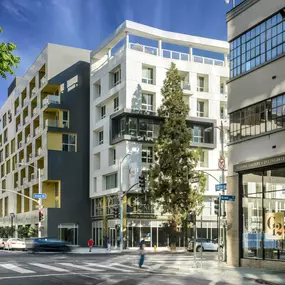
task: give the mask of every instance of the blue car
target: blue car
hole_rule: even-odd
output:
[[[31,239],[26,241],[26,246],[27,250],[29,250],[33,252],[40,252],[44,251],[49,252],[67,252],[71,251],[71,244],[64,241],[58,240],[54,238],[49,238],[45,237],[47,238],[37,238]]]

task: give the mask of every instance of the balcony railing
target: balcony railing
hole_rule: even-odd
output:
[[[191,90],[191,88],[190,83],[185,81],[181,81],[181,88],[184,90]]]
[[[29,134],[26,139],[26,141],[27,143],[31,141],[31,135]]]
[[[214,59],[195,55],[194,54],[192,60],[191,59],[189,54],[166,49],[162,49],[161,52],[161,56],[165,58],[170,58],[168,59],[187,61],[193,61],[197,63],[199,63],[218,66],[225,66],[225,62],[222,60]],[[159,55],[159,51],[157,47],[148,46],[139,44],[140,43],[129,43],[129,47],[130,49],[153,55],[157,56]]]
[[[152,78],[144,78],[143,76],[142,81],[142,83],[150,84],[154,84],[152,83],[154,82]]]
[[[22,141],[19,141],[18,146],[20,148],[24,145]]]
[[[197,111],[197,117],[206,117],[206,113],[201,111]]]
[[[45,75],[41,78],[40,83],[40,87],[42,88],[47,82],[47,75]]]
[[[28,98],[26,97],[23,101],[23,106],[27,105],[28,103]]]
[[[43,107],[48,105],[51,104],[59,104],[60,102],[59,96],[55,95],[49,95],[44,99],[43,99],[42,103]]]
[[[40,156],[43,154],[43,151],[41,147],[40,146],[37,150],[37,155]]]
[[[17,115],[20,111],[20,107],[19,105],[16,109],[16,113]]]
[[[40,128],[38,126],[35,130],[35,135],[38,135],[40,132]]]
[[[197,86],[197,91],[200,92],[207,92],[205,87],[203,86]]]
[[[27,115],[24,120],[24,121],[26,125],[29,121],[29,117]]]
[[[33,156],[33,154],[31,152],[28,157],[29,157],[29,161],[32,160]]]
[[[22,127],[21,123],[20,125],[19,123],[17,126],[17,131],[19,131]]]
[[[58,127],[59,125],[59,120],[51,119],[46,119],[45,122],[45,126],[48,127]]]

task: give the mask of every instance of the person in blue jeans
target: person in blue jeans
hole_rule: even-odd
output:
[[[141,240],[139,245],[140,249],[140,254],[139,267],[142,268],[144,261],[144,257],[145,253],[144,252],[145,242],[145,238],[144,236],[142,240]]]

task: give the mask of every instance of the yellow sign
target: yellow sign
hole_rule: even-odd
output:
[[[278,212],[276,213],[265,213],[265,233],[272,236],[272,239],[278,240],[284,238],[284,213],[282,212]]]

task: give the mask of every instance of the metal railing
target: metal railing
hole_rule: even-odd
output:
[[[191,90],[191,86],[189,82],[183,81],[181,81],[181,88],[185,90]]]
[[[43,99],[42,104],[44,106],[46,106],[50,104],[59,104],[60,102],[59,96],[55,95],[47,95],[46,98]]]
[[[47,75],[45,75],[41,78],[40,82],[40,86],[41,88],[46,84],[47,80]]]
[[[161,49],[161,55],[163,58],[167,58],[176,60],[189,61],[193,61],[197,63],[199,63],[218,66],[225,66],[225,61],[216,59],[194,55],[193,55],[192,59],[191,59],[189,54],[187,53],[180,52],[166,49]],[[159,51],[157,47],[148,46],[146,45],[142,45],[138,43],[129,43],[129,47],[130,49],[153,55],[157,56],[159,55]]]
[[[58,127],[59,125],[59,120],[53,119],[46,119],[45,122],[45,126],[48,127]]]

